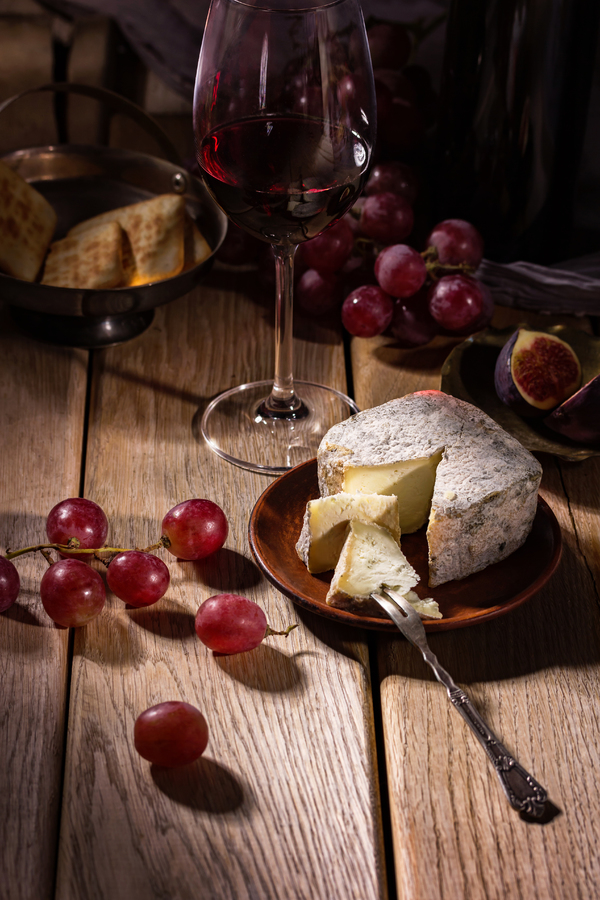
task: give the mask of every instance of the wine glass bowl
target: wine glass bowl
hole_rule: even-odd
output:
[[[275,367],[272,387],[243,385],[212,402],[202,418],[202,432],[212,448],[224,458],[255,471],[281,472],[290,467],[290,445],[303,446],[307,455],[313,454],[323,434],[333,423],[357,410],[353,401],[331,388],[303,383],[299,395],[294,387],[292,353],[293,264],[295,248],[340,219],[358,197],[368,173],[375,136],[375,92],[365,29],[358,0],[323,2],[300,0],[212,0],[198,65],[194,102],[194,131],[197,156],[204,181],[214,199],[234,223],[273,246],[276,268]],[[252,449],[247,436],[252,429],[261,436],[262,446]],[[315,399],[319,391],[330,398]]]

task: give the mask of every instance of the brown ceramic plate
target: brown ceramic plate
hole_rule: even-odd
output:
[[[528,449],[535,452],[546,452],[568,461],[578,461],[594,456],[600,456],[600,446],[580,444],[547,428],[541,419],[528,419],[520,416],[501,402],[496,393],[494,383],[494,371],[498,355],[505,343],[519,326],[515,326],[500,330],[489,328],[469,338],[454,348],[447,358],[442,368],[441,379],[441,390],[480,408],[517,439]],[[600,373],[600,339],[585,332],[560,325],[545,327],[537,325],[535,330],[544,331],[556,335],[568,343],[576,353],[582,366],[582,384],[586,383]]]
[[[533,529],[524,545],[505,560],[469,577],[433,588],[427,588],[428,572],[427,546],[425,528],[402,537],[402,549],[422,580],[416,589],[421,597],[433,597],[438,603],[444,618],[424,621],[426,631],[435,631],[467,626],[503,615],[533,596],[548,580],[558,565],[561,554],[561,531],[553,512],[543,499],[539,498]],[[325,601],[332,573],[312,576],[296,554],[295,545],[300,533],[307,501],[318,497],[317,462],[313,459],[290,470],[271,484],[258,499],[251,516],[249,527],[249,542],[257,563],[268,579],[284,594],[304,608],[338,622],[365,628],[393,632],[398,630],[390,620],[360,615],[328,606]]]

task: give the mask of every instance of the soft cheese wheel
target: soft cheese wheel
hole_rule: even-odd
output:
[[[296,546],[296,551],[311,573],[321,573],[334,568],[338,561],[346,536],[347,526],[350,521],[357,520],[374,523],[385,527],[399,543],[400,537],[398,510],[398,499],[394,496],[384,496],[376,494],[351,494],[342,492],[328,497],[312,500],[308,502],[304,518],[302,531]]]
[[[358,477],[356,470],[363,469],[372,491],[382,475],[382,485],[377,492],[394,493],[398,496],[401,528],[403,504],[429,506],[427,476],[416,492],[403,490],[403,466],[396,483],[390,483],[389,472],[396,464],[412,461],[425,471],[435,466],[427,533],[429,552],[429,584],[433,586],[465,577],[505,558],[522,545],[530,532],[537,507],[537,496],[542,470],[536,459],[515,439],[478,408],[438,391],[421,391],[362,412],[332,427],[323,438],[318,451],[318,475],[320,492],[324,496],[347,490],[346,476]]]

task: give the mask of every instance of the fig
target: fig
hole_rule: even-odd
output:
[[[544,423],[553,430],[579,443],[588,444],[600,443],[600,374],[588,382],[544,419]]]
[[[552,334],[519,328],[502,348],[497,360],[495,370],[495,388],[500,399],[518,414],[531,417],[541,416],[558,406],[576,391],[581,381],[581,368],[578,358],[569,344]]]

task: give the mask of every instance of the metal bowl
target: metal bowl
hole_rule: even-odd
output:
[[[0,296],[10,304],[12,316],[18,325],[36,338],[61,345],[88,348],[107,346],[130,339],[145,330],[152,321],[155,308],[188,293],[209,271],[215,253],[224,239],[227,228],[227,218],[214,202],[201,181],[176,163],[133,151],[95,146],[63,145],[20,150],[1,157],[3,161],[14,169],[49,201],[56,211],[58,218],[54,239],[60,239],[76,223],[108,210],[142,201],[163,193],[177,192],[185,197],[187,210],[214,251],[207,260],[173,277],[140,286],[101,290],[84,290],[57,287],[28,282],[0,273]]]

